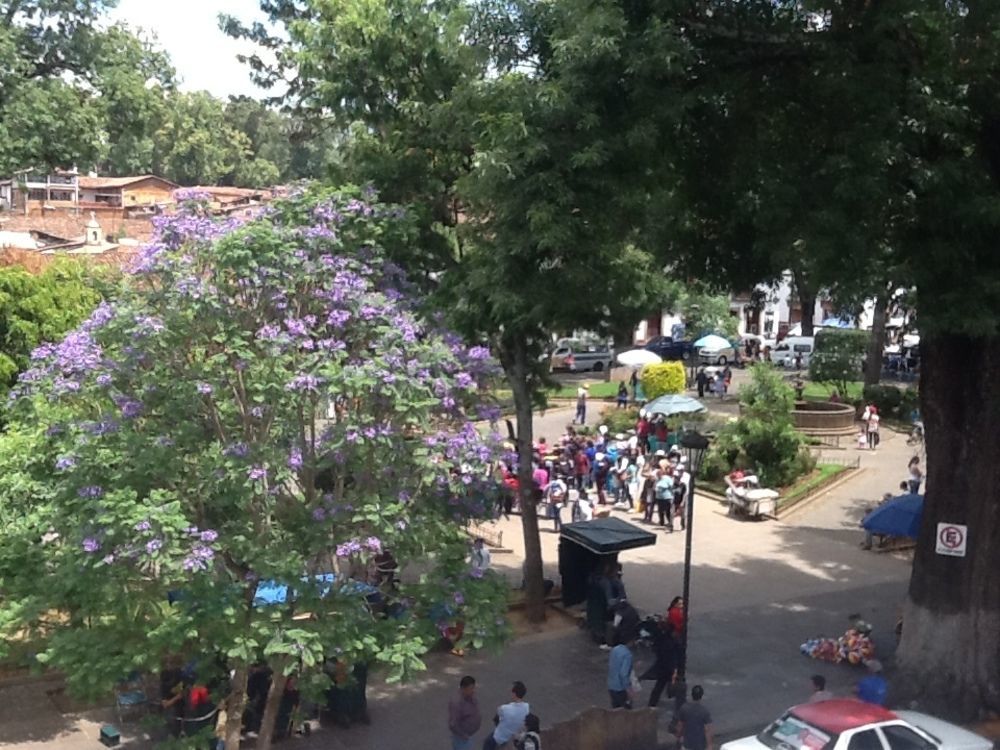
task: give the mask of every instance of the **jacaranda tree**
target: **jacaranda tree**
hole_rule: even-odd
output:
[[[267,663],[275,673],[257,747],[268,747],[286,677],[295,674],[300,685],[324,686],[327,660],[384,665],[396,679],[421,666],[421,656],[447,626],[461,620],[470,645],[481,646],[506,635],[502,582],[466,565],[463,522],[491,512],[489,469],[497,442],[476,432],[478,384],[495,373],[487,352],[432,326],[415,311],[400,273],[382,259],[382,245],[411,240],[404,212],[355,193],[304,191],[253,217],[219,222],[201,212],[198,195],[188,194],[185,211],[163,219],[117,299],[105,304],[60,343],[41,347],[12,397],[14,425],[6,438],[20,460],[0,448],[6,479],[0,499],[9,522],[0,551],[0,623],[6,642],[29,633],[41,640],[40,660],[65,671],[73,688],[97,694],[133,670],[156,671],[165,657],[195,659],[199,681],[221,678],[217,699],[228,701],[227,746],[237,748],[249,669]],[[371,590],[373,558],[390,550],[404,574],[399,589]]]

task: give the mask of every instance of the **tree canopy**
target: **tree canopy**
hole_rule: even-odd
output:
[[[416,313],[405,277],[382,256],[383,240],[412,241],[411,228],[400,209],[353,194],[325,190],[278,202],[259,218],[215,223],[195,206],[162,222],[157,240],[145,250],[129,283],[61,342],[34,351],[34,367],[20,378],[13,426],[0,441],[0,454],[12,470],[0,496],[8,524],[0,557],[0,622],[6,642],[28,631],[41,637],[40,660],[64,670],[73,687],[97,694],[134,669],[157,670],[165,656],[197,659],[201,684],[221,680],[213,699],[230,696],[228,740],[237,746],[248,668],[259,661],[270,665],[279,684],[294,672],[302,685],[328,686],[328,660],[385,665],[396,678],[421,667],[420,657],[447,626],[464,620],[466,638],[477,647],[505,636],[503,582],[467,566],[464,521],[489,516],[494,508],[490,470],[498,445],[495,436],[482,436],[471,421],[484,416],[477,389],[495,370],[487,349],[469,346]],[[390,552],[401,567],[402,584],[378,588],[373,559]],[[269,738],[278,700],[270,701],[259,743]]]

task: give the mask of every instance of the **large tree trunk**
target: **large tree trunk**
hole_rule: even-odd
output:
[[[225,701],[226,716],[225,733],[225,748],[239,748],[243,715],[246,706],[247,696],[247,687],[249,670],[246,664],[241,664],[235,667],[230,683],[230,692]]]
[[[271,747],[281,702],[288,678],[284,673],[287,663],[287,659],[272,659],[270,665],[273,669],[271,683],[266,701],[256,746],[257,750],[267,750]]]
[[[801,335],[805,337],[814,336],[814,317],[817,294],[812,288],[805,276],[805,274],[800,272],[794,272],[795,291],[799,301],[801,310]]]
[[[975,719],[989,710],[1000,711],[1000,505],[996,492],[1000,482],[1000,442],[995,437],[1000,418],[1000,392],[990,383],[1000,370],[1000,337],[973,339],[956,336],[924,336],[921,341],[922,369],[920,392],[928,458],[927,483],[921,530],[915,555],[898,658],[902,674],[897,683],[904,698],[917,697],[924,708],[958,719]],[[968,529],[966,557],[950,557],[935,553],[938,523],[967,525]]]
[[[865,364],[864,381],[865,386],[875,385],[879,384],[882,368],[882,358],[885,344],[887,313],[889,301],[889,294],[884,294],[877,297],[874,302],[872,330]]]
[[[531,394],[528,379],[529,370],[527,348],[523,341],[513,341],[509,358],[510,364],[508,375],[512,391],[517,421],[517,439],[519,495],[525,549],[524,588],[526,614],[530,622],[542,622],[545,617],[543,564],[533,488],[533,414]]]

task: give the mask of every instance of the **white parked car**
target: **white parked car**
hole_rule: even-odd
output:
[[[724,743],[719,750],[991,750],[993,742],[963,728],[924,714],[912,711],[893,712],[879,706],[852,699],[832,699],[793,707],[757,735]]]
[[[736,361],[737,357],[737,353],[735,347],[728,343],[724,346],[720,344],[716,346],[704,346],[699,348],[698,352],[699,360],[704,363],[715,364],[722,366]]]
[[[771,353],[771,360],[776,366],[788,368],[795,368],[798,362],[802,369],[808,369],[810,360],[816,343],[814,337],[788,336],[774,347]]]

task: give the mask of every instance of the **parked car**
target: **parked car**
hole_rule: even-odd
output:
[[[551,370],[566,370],[572,372],[581,372],[588,371],[601,372],[611,367],[613,360],[613,351],[606,344],[594,343],[572,342],[574,343],[564,343],[556,348],[551,355]]]
[[[990,750],[993,742],[963,728],[915,711],[890,711],[880,706],[851,699],[832,699],[793,707],[758,734],[724,743],[719,750]]]
[[[735,347],[730,343],[726,346],[721,345],[701,347],[698,352],[699,360],[704,363],[722,365],[738,361],[738,353]]]
[[[665,361],[675,361],[679,360],[688,361],[694,356],[694,349],[691,341],[675,339],[669,336],[656,336],[648,341],[645,345],[644,348],[655,353]]]
[[[815,337],[789,336],[776,345],[771,353],[771,360],[776,366],[792,368],[796,366],[799,359],[802,370],[808,368],[815,345]]]

